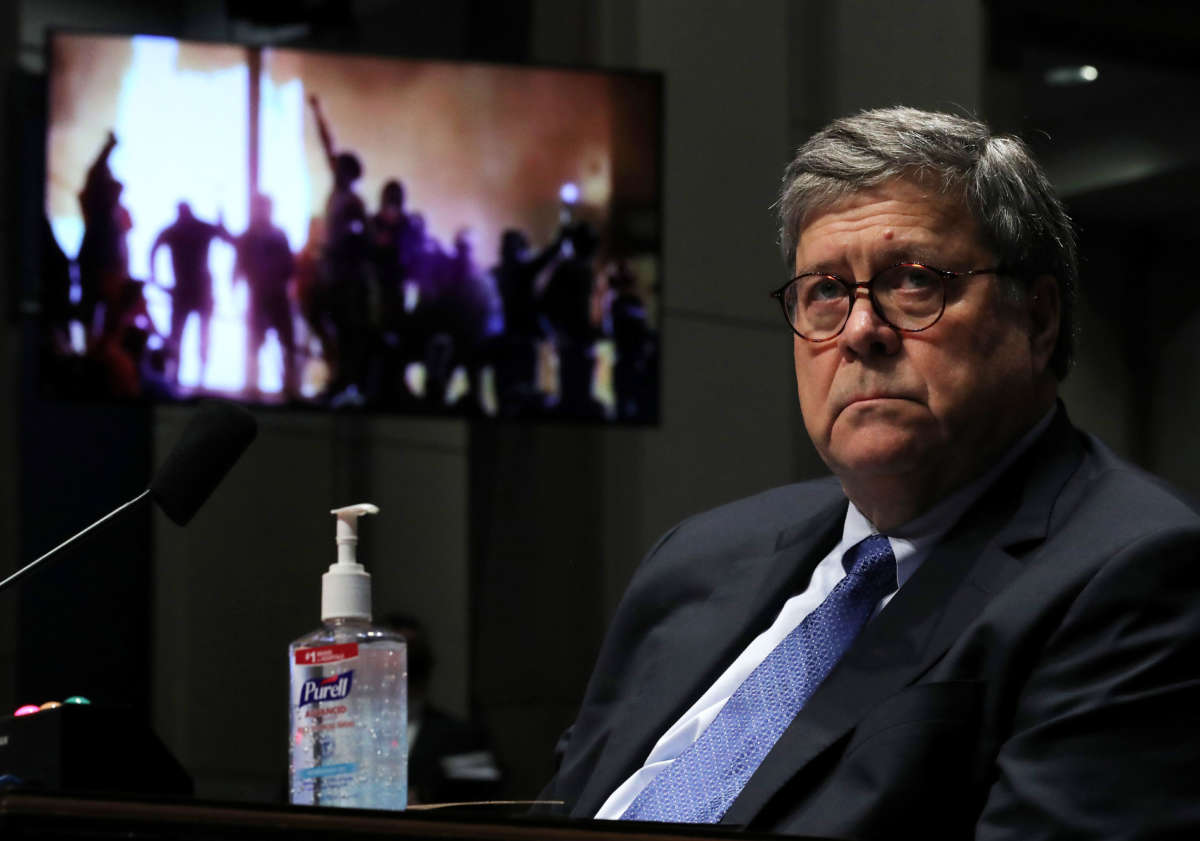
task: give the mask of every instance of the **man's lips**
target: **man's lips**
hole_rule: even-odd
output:
[[[861,403],[886,400],[899,400],[912,402],[916,399],[908,395],[892,392],[867,392],[854,395],[838,402],[835,414],[838,414],[850,406]]]

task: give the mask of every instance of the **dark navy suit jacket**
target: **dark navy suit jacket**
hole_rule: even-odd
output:
[[[1100,442],[1073,429],[1061,406],[1047,431],[994,484],[867,627],[776,744],[723,819],[756,830],[853,838],[1196,838],[1200,832],[1200,516],[1169,487],[1117,459]],[[664,536],[641,565],[615,615],[575,723],[562,744],[561,767],[543,795],[565,800],[572,816],[589,817],[645,759],[653,744],[775,616],[787,597],[804,589],[815,566],[839,539],[847,503],[837,483],[830,478],[776,489],[689,519]]]

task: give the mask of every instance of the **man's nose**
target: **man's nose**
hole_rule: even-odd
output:
[[[849,317],[840,337],[842,346],[857,356],[864,358],[875,355],[890,355],[898,352],[900,345],[900,336],[898,331],[884,320],[876,311],[865,287],[856,287]]]

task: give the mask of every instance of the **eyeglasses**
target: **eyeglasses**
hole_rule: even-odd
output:
[[[946,282],[955,278],[1000,272],[999,267],[958,272],[943,270],[917,263],[905,262],[885,268],[865,282],[853,281],[835,274],[808,272],[798,275],[770,294],[779,301],[786,319],[795,334],[810,342],[825,342],[838,336],[848,322],[858,288],[866,287],[874,311],[881,319],[895,329],[906,332],[918,332],[931,328],[941,317],[945,309]]]

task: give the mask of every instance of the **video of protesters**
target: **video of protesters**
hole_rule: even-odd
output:
[[[163,402],[219,396],[250,404],[338,411],[406,412],[511,418],[558,418],[644,424],[658,421],[661,254],[660,162],[661,88],[657,75],[388,58],[135,37],[59,34],[53,36],[49,72],[40,380],[44,393],[63,398]]]

